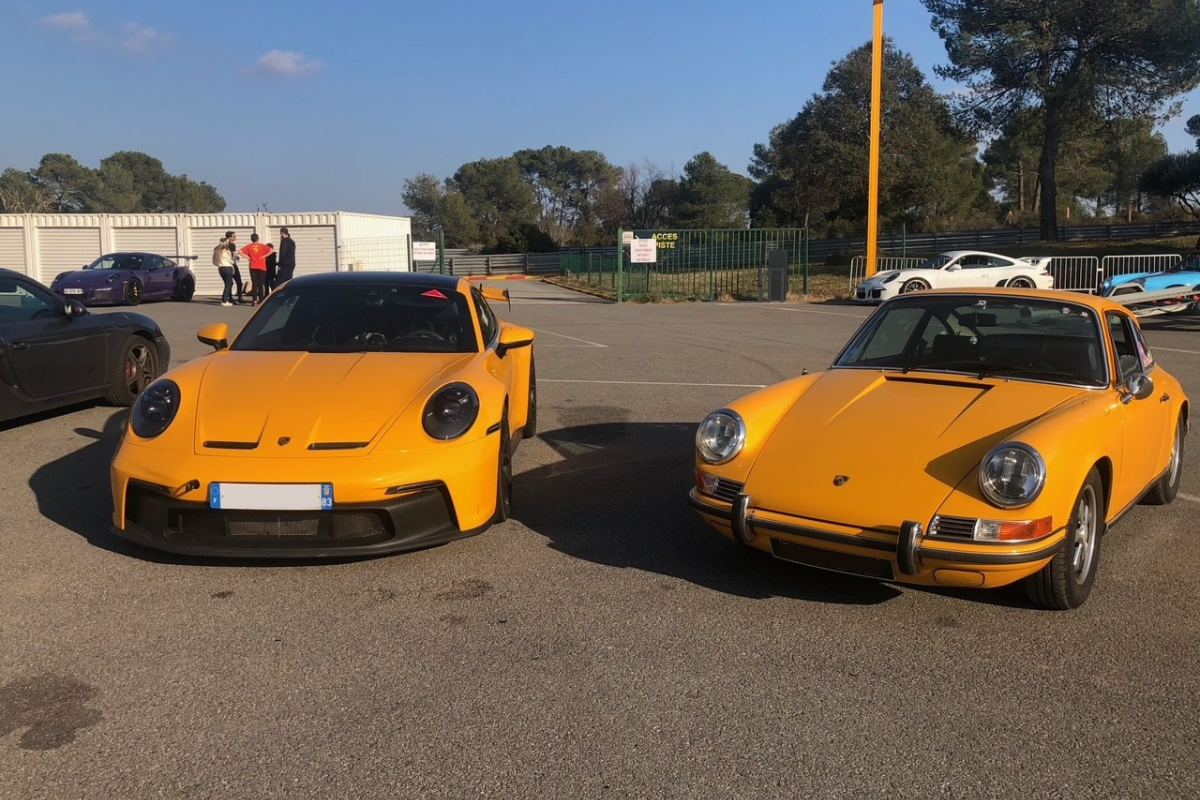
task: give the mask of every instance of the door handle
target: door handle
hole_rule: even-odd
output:
[[[14,342],[9,346],[14,350],[24,350],[29,348],[31,346],[26,342]]]

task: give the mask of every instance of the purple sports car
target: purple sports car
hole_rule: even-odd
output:
[[[65,299],[79,301],[85,305],[116,304],[136,305],[143,300],[158,299],[191,300],[195,291],[195,276],[189,268],[176,262],[173,258],[144,252],[120,252],[104,255],[82,269],[60,273],[50,284],[50,288]]]

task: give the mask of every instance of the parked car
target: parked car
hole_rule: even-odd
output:
[[[1190,403],[1179,382],[1155,362],[1132,313],[1105,298],[1031,290],[988,289],[970,292],[944,290],[905,295],[885,303],[864,322],[828,370],[797,377],[747,396],[708,415],[698,429],[691,505],[720,533],[784,560],[891,581],[931,586],[996,587],[1022,581],[1035,602],[1064,610],[1085,602],[1096,578],[1103,533],[1136,503],[1169,504],[1179,490]]]
[[[170,257],[144,252],[120,252],[103,255],[81,269],[59,273],[51,283],[51,288],[63,297],[76,300],[86,305],[136,305],[145,300],[166,299],[189,302],[195,294],[196,280],[191,268],[177,262],[178,257]]]
[[[1200,290],[1200,254],[1191,254],[1176,266],[1166,270],[1115,275],[1104,280],[1101,285],[1100,294],[1107,297],[1122,297],[1122,304],[1129,303],[1139,317],[1185,312],[1195,308]],[[1179,297],[1163,298],[1138,305],[1136,299],[1128,295],[1162,291],[1169,289],[1181,289]],[[1195,290],[1187,295],[1187,290]]]
[[[1006,256],[980,251],[950,251],[939,255],[915,267],[879,272],[857,286],[854,299],[861,302],[878,303],[904,293],[941,288],[997,287],[1053,289],[1054,281],[1047,268],[1052,257],[1014,259]]]
[[[94,315],[78,302],[61,299],[41,283],[16,271],[0,269],[0,422],[77,403],[102,398],[116,405],[127,405],[165,370],[170,358],[170,346],[156,322],[141,314],[122,312]]]
[[[215,350],[164,375],[139,397],[112,463],[113,531],[135,542],[173,552],[245,557],[366,555],[429,546],[480,532],[510,515],[513,450],[536,430],[536,380],[532,330],[498,319],[486,298],[508,298],[505,290],[481,290],[462,278],[401,272],[341,272],[297,277],[270,294],[231,342],[227,323],[208,324],[197,337]]]

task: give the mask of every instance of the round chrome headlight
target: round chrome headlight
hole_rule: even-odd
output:
[[[720,409],[709,414],[699,426],[696,435],[696,446],[701,459],[712,464],[720,464],[729,461],[739,453],[745,443],[746,433],[745,423],[738,413],[730,409]]]
[[[178,413],[181,395],[178,385],[173,380],[163,379],[150,385],[135,399],[130,418],[131,426],[135,434],[142,438],[152,438],[161,434],[168,428]]]
[[[456,438],[466,433],[474,423],[479,414],[479,398],[473,388],[464,383],[451,383],[438,390],[427,402],[422,415],[422,424],[427,434],[436,439],[447,440]]]
[[[1019,442],[1006,442],[992,449],[979,465],[979,483],[984,496],[992,503],[1003,508],[1013,508],[1030,504],[1040,493],[1045,483],[1046,471],[1044,459],[1034,448]]]

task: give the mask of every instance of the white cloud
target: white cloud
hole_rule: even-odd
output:
[[[271,50],[259,58],[250,71],[255,74],[289,77],[305,77],[313,74],[323,68],[324,64],[317,60],[305,60],[303,53],[293,51]]]
[[[90,23],[85,13],[81,10],[70,12],[61,12],[44,17],[39,20],[42,25],[48,28],[77,33],[87,32],[90,28]]]
[[[168,45],[171,37],[156,30],[131,21],[124,24],[120,38],[120,44],[124,49],[134,52],[141,52],[157,47],[164,47]]]

